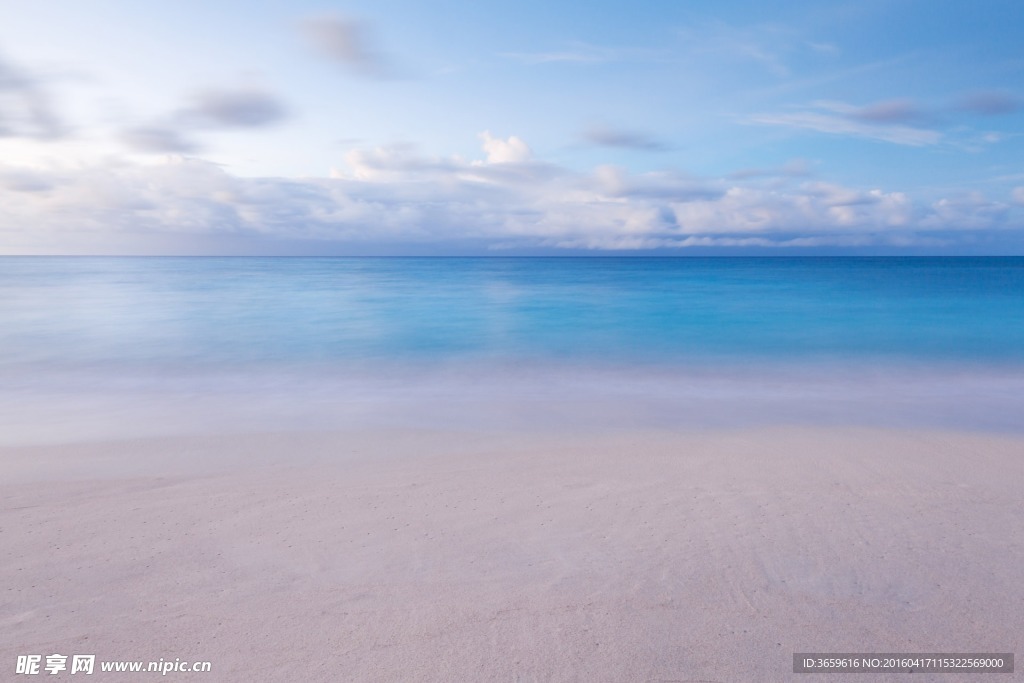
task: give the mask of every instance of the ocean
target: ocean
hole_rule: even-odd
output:
[[[612,424],[697,427],[750,422],[934,423],[954,427],[1017,430],[1024,398],[1024,258],[640,258],[405,258],[1,257],[0,279],[0,407],[6,407],[0,425],[11,439],[72,438],[106,425],[133,423],[144,432],[219,425],[329,428],[374,421],[392,424]]]

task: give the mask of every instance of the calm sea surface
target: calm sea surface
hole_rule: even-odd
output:
[[[425,363],[469,359],[695,364],[741,361],[865,359],[1024,364],[1024,258],[328,258],[62,258],[0,257],[0,362],[6,367],[104,365],[202,366],[210,364],[345,363],[386,359]]]
[[[184,258],[2,257],[0,261],[0,397],[9,425],[35,419],[24,410],[70,416],[132,391],[194,407],[218,392],[232,392],[234,405],[263,400],[266,415],[307,415],[343,404],[366,416],[366,406],[413,402],[416,412],[429,415],[432,405],[497,395],[549,396],[551,405],[577,404],[603,395],[620,404],[632,402],[630,415],[688,416],[701,424],[738,411],[786,420],[819,419],[822,405],[831,405],[831,417],[876,413],[928,415],[931,421],[1017,423],[1024,380],[1024,258]]]

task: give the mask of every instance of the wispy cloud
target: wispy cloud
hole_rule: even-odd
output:
[[[559,64],[592,65],[628,61],[648,61],[665,57],[663,51],[646,47],[602,46],[578,41],[569,43],[563,47],[544,51],[518,52],[502,52],[499,56],[530,65]]]
[[[800,91],[813,90],[830,84],[863,77],[867,74],[883,72],[911,59],[907,54],[899,57],[848,66],[843,68],[833,69],[807,76],[798,76],[752,88],[750,92],[758,98],[775,97]]]
[[[962,110],[983,115],[997,115],[1014,113],[1024,107],[1024,100],[1006,91],[1000,90],[983,90],[962,94],[955,105]]]
[[[198,150],[201,146],[194,141],[187,138],[181,131],[169,126],[151,125],[124,128],[118,136],[128,147],[138,152],[155,153],[190,153]]]
[[[583,137],[588,143],[601,146],[654,152],[665,151],[669,149],[667,144],[649,135],[638,131],[621,129],[604,126],[594,126],[585,131]]]
[[[747,120],[752,123],[783,126],[837,135],[850,136],[910,146],[927,146],[939,143],[943,136],[939,131],[908,124],[920,120],[925,116],[912,101],[900,99],[885,101],[861,107],[834,101],[816,101],[810,108],[789,112],[755,114]]]
[[[818,106],[832,110],[845,115],[852,119],[875,124],[906,124],[923,121],[926,117],[924,111],[913,101],[908,98],[900,98],[877,102],[861,107],[852,107],[843,103],[835,102],[819,102]]]
[[[790,161],[777,168],[745,168],[730,173],[727,177],[734,180],[745,180],[757,178],[794,178],[807,176],[811,174],[812,163],[807,160],[798,158]]]
[[[1024,107],[1022,101],[1007,91],[974,91],[952,99],[952,103],[941,106],[926,107],[909,98],[895,98],[862,105],[856,105],[834,100],[820,100],[803,107],[788,111],[761,113],[750,116],[747,122],[806,129],[837,135],[845,135],[911,146],[927,146],[944,142],[965,150],[975,152],[1006,139],[1006,135],[997,131],[979,131],[956,113],[989,116],[1014,113]]]
[[[65,124],[58,116],[51,102],[50,96],[40,78],[0,57],[0,137],[23,137],[41,140],[53,140],[63,136],[68,132]]]
[[[826,42],[806,41],[805,45],[812,50],[818,53],[828,55],[839,55],[842,51],[835,43]]]
[[[193,122],[197,125],[226,128],[249,128],[262,127],[280,122],[287,118],[287,110],[283,103],[275,96],[265,91],[248,88],[239,89],[207,89],[196,94],[191,105],[179,112],[178,117],[184,121]]]
[[[119,133],[120,140],[134,150],[140,152],[167,153],[190,153],[200,150],[203,146],[195,137],[197,133],[234,129],[261,128],[281,123],[288,118],[288,110],[279,98],[264,90],[246,87],[242,88],[209,88],[196,93],[186,105],[159,121],[143,125],[126,127]]]
[[[677,32],[686,50],[693,54],[735,64],[753,64],[779,78],[787,78],[792,75],[793,69],[791,62],[794,58],[811,53],[818,55],[819,59],[839,54],[839,48],[834,44],[807,40],[793,27],[777,23],[769,23],[743,26],[717,21],[711,21],[681,28]]]

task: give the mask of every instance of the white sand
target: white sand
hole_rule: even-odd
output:
[[[721,681],[823,680],[791,673],[793,651],[1024,652],[1024,439],[926,431],[782,428],[715,432],[620,431],[602,436],[527,435],[463,432],[399,432],[186,437],[0,449],[3,504],[0,567],[0,678],[12,679],[16,654],[95,653],[99,660],[209,659],[212,674],[168,674],[176,680],[285,681]],[[154,680],[158,674],[96,674],[87,680]],[[888,680],[883,676],[858,675],[855,680]]]

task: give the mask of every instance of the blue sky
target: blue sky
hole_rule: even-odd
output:
[[[1024,4],[1000,0],[979,3],[905,0],[841,2],[561,2],[216,2],[137,3],[124,0],[53,0],[5,8],[0,26],[0,253],[514,254],[519,253],[1024,253],[1024,52],[1019,43]]]

